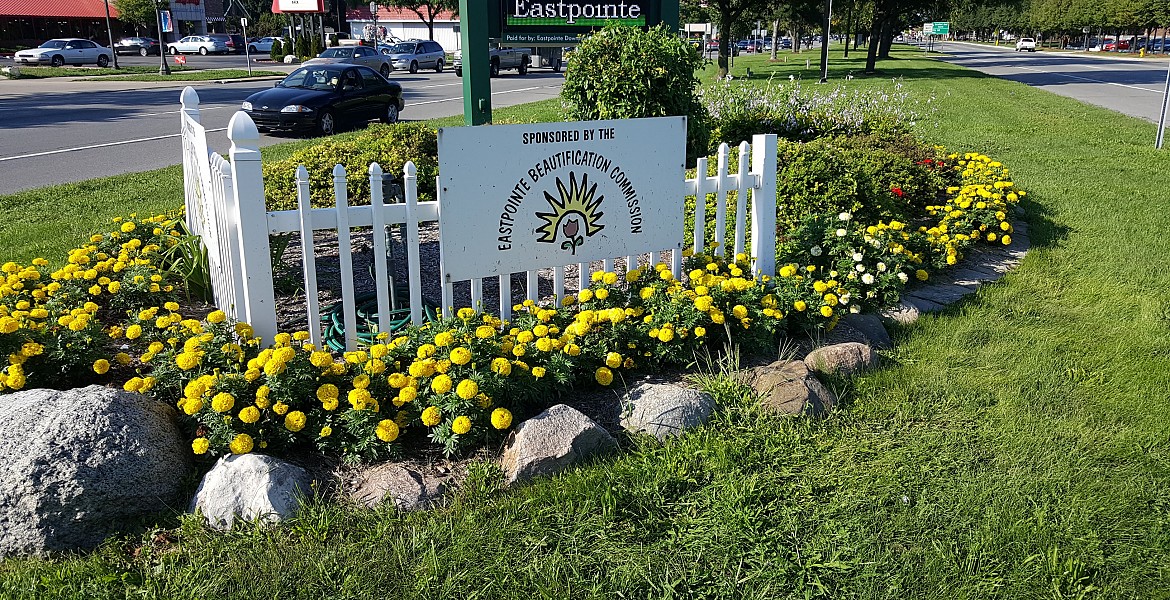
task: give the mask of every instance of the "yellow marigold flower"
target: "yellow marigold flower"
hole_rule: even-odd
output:
[[[1011,239],[1010,235],[1004,234],[1000,239],[1002,244],[1006,246],[1011,244]]]
[[[422,344],[418,349],[416,354],[418,359],[424,359],[432,357],[436,353],[437,349],[435,345],[429,344]]]
[[[746,307],[742,305],[737,305],[733,307],[732,312],[736,318],[741,320],[747,317],[748,312]]]
[[[361,374],[353,379],[352,383],[355,388],[362,389],[367,389],[370,383],[369,375]]]
[[[183,370],[189,370],[194,368],[199,365],[200,357],[198,354],[187,352],[183,352],[175,356],[175,361],[177,366]]]
[[[713,299],[709,296],[699,296],[694,299],[694,304],[697,309],[703,312],[710,310],[713,304]]]
[[[377,437],[384,442],[392,442],[398,438],[400,432],[398,424],[394,421],[389,419],[383,419],[378,424],[375,431]]]
[[[537,366],[531,369],[531,373],[533,377],[538,379],[543,377],[547,372],[545,368]]]
[[[454,337],[451,333],[447,331],[439,332],[435,337],[435,346],[442,347],[449,346],[454,343]]]
[[[457,312],[457,317],[460,319],[465,321],[469,320],[475,316],[475,310],[469,307],[460,308]]]
[[[454,365],[465,365],[470,362],[472,355],[471,351],[464,347],[456,347],[451,351],[449,359]]]
[[[599,367],[595,373],[595,380],[600,384],[604,386],[609,386],[613,380],[613,373],[608,367]]]
[[[339,396],[339,391],[336,385],[327,383],[318,387],[316,391],[316,396],[318,400],[323,402],[330,399],[337,399]]]
[[[623,361],[622,355],[616,352],[609,352],[606,356],[605,362],[606,366],[612,368],[616,368],[620,367]]]
[[[820,312],[823,316],[827,318],[833,316],[833,308],[827,305],[821,307]]]
[[[93,371],[99,375],[103,375],[107,373],[110,368],[110,364],[108,360],[104,359],[98,359],[92,364]]]
[[[693,331],[694,335],[697,337],[703,337],[706,332],[705,328],[701,326],[696,326]]]
[[[500,407],[502,408],[496,408],[491,414],[491,422],[494,428],[501,430],[506,429],[511,425],[512,419],[512,415],[508,409]]]
[[[569,343],[564,346],[563,351],[567,354],[571,356],[579,356],[581,352],[581,347],[573,343]]]
[[[245,423],[252,424],[258,421],[260,417],[260,410],[255,406],[249,405],[241,410],[238,414],[238,418]]]
[[[208,314],[206,318],[208,323],[217,324],[225,322],[227,318],[226,314],[220,310],[215,310]]]
[[[279,415],[285,415],[289,410],[289,405],[279,401],[274,404],[272,408],[273,412]]]
[[[412,386],[407,386],[402,388],[394,401],[395,406],[401,406],[406,403],[415,400],[417,397],[417,388]]]
[[[142,327],[137,324],[133,324],[126,328],[125,332],[125,336],[129,339],[133,340],[141,337],[142,333]]]
[[[459,416],[452,422],[452,432],[458,435],[462,435],[469,432],[472,424],[470,418],[463,416]]]
[[[329,426],[325,426],[321,428],[319,433],[319,437],[324,438],[331,436],[332,432],[332,428]]]
[[[608,298],[609,293],[608,289],[602,288],[594,291],[594,296],[599,300],[604,300]]]
[[[674,339],[675,333],[673,329],[664,327],[658,331],[658,339],[663,342],[669,342]]]
[[[617,283],[618,277],[615,272],[604,272],[602,278],[602,282],[608,285],[613,285]]]
[[[444,394],[450,392],[453,386],[453,381],[447,374],[440,374],[433,379],[430,386],[433,391],[438,394]]]
[[[229,445],[230,450],[234,454],[245,454],[252,451],[254,444],[252,437],[246,434],[241,433],[241,434],[236,435]]]
[[[209,440],[204,437],[198,437],[192,441],[192,449],[195,455],[203,455],[209,450]]]
[[[213,397],[212,402],[212,407],[216,412],[223,413],[229,411],[234,407],[235,399],[232,395],[226,392],[220,392]]]
[[[511,374],[511,363],[506,359],[501,357],[493,360],[491,364],[491,369],[493,372],[506,377]]]
[[[190,415],[196,414],[204,408],[204,404],[201,398],[196,397],[194,398],[187,398],[181,407],[185,414]],[[140,382],[138,388],[142,387]]]
[[[578,296],[579,302],[588,302],[592,300],[594,295],[593,291],[587,288],[580,291]]]
[[[306,415],[300,411],[291,411],[285,416],[284,423],[284,427],[291,432],[300,432],[304,427],[307,420]]]
[[[436,426],[442,420],[442,415],[440,409],[434,406],[428,406],[422,413],[420,419],[425,426],[432,427]]]
[[[468,400],[473,399],[479,392],[478,384],[474,381],[469,379],[464,379],[457,385],[456,392],[461,399]]]
[[[476,337],[480,339],[486,339],[491,337],[495,335],[497,329],[487,325],[477,326],[475,333]]]
[[[373,398],[367,389],[358,388],[349,391],[347,395],[348,401],[355,410],[362,411],[369,407]]]
[[[924,270],[920,269],[916,271],[915,276],[919,281],[925,281],[929,278],[929,274]]]
[[[136,228],[136,224],[132,221],[127,221],[122,224],[120,228],[123,233],[128,233],[133,232]]]

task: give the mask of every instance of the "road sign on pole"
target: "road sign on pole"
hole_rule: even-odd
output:
[[[491,113],[488,32],[489,9],[486,2],[471,0],[459,0],[461,46],[462,50],[463,92],[465,123],[470,126],[491,123]]]

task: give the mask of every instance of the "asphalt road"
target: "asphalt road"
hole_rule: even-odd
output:
[[[944,53],[940,59],[1002,78],[1015,81],[1156,123],[1159,119],[1167,74],[1167,60],[1143,60],[1049,52],[1015,52],[1013,46],[997,47],[964,43],[940,43],[934,47]]]
[[[225,155],[230,145],[224,132],[239,103],[251,93],[272,87],[273,81],[222,84],[206,82],[151,84],[144,83],[55,80],[0,80],[0,194],[118,174],[151,170],[182,162],[178,129],[179,95],[184,85],[190,85],[198,91],[211,149]],[[419,120],[462,114],[462,81],[449,70],[443,73],[393,73],[390,78],[403,84],[406,105],[402,120]],[[493,107],[502,107],[558,96],[564,75],[541,69],[520,77],[510,70],[492,81]],[[189,68],[220,68],[246,65],[242,56],[193,56],[188,57]],[[157,64],[158,57],[122,57],[121,64]],[[262,135],[262,146],[290,140],[288,136]],[[253,68],[272,69],[272,65],[257,65]]]

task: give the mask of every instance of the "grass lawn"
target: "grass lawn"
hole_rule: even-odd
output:
[[[285,75],[285,73],[275,71],[255,70],[249,75],[247,69],[228,69],[188,70],[183,67],[171,66],[171,75],[159,75],[157,66],[146,67],[142,66],[128,66],[117,69],[93,67],[26,67],[20,66],[20,79],[39,79],[57,77],[93,77],[97,76],[134,81],[150,82],[171,81],[197,81]]]
[[[324,505],[312,506],[286,527],[211,534],[191,519],[166,524],[177,543],[110,542],[94,553],[52,560],[10,559],[0,564],[0,595],[13,598],[258,597],[707,598],[1170,598],[1170,373],[1169,221],[1164,209],[1170,184],[1170,154],[1152,150],[1153,124],[907,53],[881,64],[879,76],[851,80],[857,87],[888,86],[894,77],[930,105],[921,135],[955,150],[985,152],[1009,165],[1027,196],[1033,248],[1018,270],[945,312],[893,331],[897,345],[883,370],[836,385],[843,405],[825,421],[761,418],[737,390],[717,385],[727,409],[716,424],[664,445],[635,442],[620,456],[512,491],[497,492],[488,468],[476,475],[448,508],[408,515]],[[7,250],[66,229],[75,238],[109,215],[175,206],[181,195],[176,169],[0,198],[0,239]],[[739,57],[732,73],[742,79],[750,65],[756,81],[818,76],[792,61],[770,65],[764,57]],[[35,219],[62,213],[52,199],[85,195],[98,206],[41,226]],[[862,71],[861,61],[835,58],[830,75],[835,82]]]

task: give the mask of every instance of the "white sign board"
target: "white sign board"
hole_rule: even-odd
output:
[[[663,118],[494,126],[441,128],[438,139],[440,170],[440,221],[445,283],[682,247],[683,234],[686,117]]]
[[[319,0],[277,0],[277,8],[281,13],[300,12],[323,12],[323,3]]]

